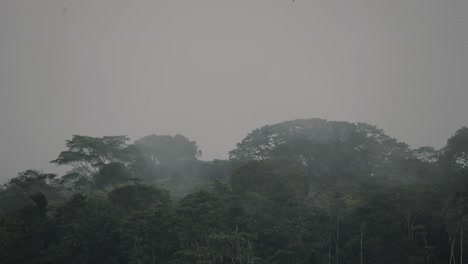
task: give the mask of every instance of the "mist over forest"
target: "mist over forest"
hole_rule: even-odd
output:
[[[229,153],[229,159],[205,161],[198,158],[203,154],[195,142],[182,135],[149,135],[130,143],[125,135],[94,137],[73,134],[64,148],[51,163],[71,168],[65,175],[57,175],[32,169],[20,173],[0,188],[0,259],[4,263],[333,263],[461,263],[466,257],[466,236],[467,218],[468,128],[462,127],[451,136],[443,148],[437,149],[429,146],[413,149],[370,124],[312,118],[287,121],[254,129]]]
[[[0,264],[417,264],[468,264],[468,14],[468,0],[154,0],[0,0]]]

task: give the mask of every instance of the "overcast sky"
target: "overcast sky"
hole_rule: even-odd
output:
[[[468,1],[464,0],[320,0],[135,0],[1,0],[0,5],[0,182],[15,176],[20,171],[32,168],[52,172],[61,172],[48,162],[56,157],[73,134],[96,136],[123,134],[135,139],[151,134],[182,134],[197,142],[204,154],[204,159],[227,158],[227,153],[254,128],[291,119],[317,117],[333,120],[366,122],[379,126],[390,135],[415,147],[430,145],[440,148],[455,131],[468,123]]]

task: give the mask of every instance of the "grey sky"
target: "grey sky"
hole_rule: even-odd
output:
[[[31,168],[58,171],[48,161],[53,160],[64,147],[64,141],[74,134],[97,136],[126,134],[134,140],[149,134],[182,134],[197,142],[204,153],[204,159],[223,158],[250,130],[264,125],[297,118],[321,117],[332,120],[361,121],[377,125],[392,136],[413,146],[431,145],[439,148],[460,127],[468,123],[468,0],[344,0],[340,1],[284,0],[1,0],[0,5],[0,181],[13,177],[20,171]]]

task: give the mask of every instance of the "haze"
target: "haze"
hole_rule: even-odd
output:
[[[150,134],[182,134],[198,143],[203,152],[203,159],[227,158],[227,153],[252,130],[261,126],[291,119],[316,117],[378,125],[390,135],[415,147],[430,145],[440,149],[457,129],[468,124],[468,15],[468,1],[412,0],[375,1],[247,0],[226,1],[212,0],[159,1],[73,0],[7,0],[0,3],[0,181],[4,181],[27,169],[41,169],[48,172],[58,172],[57,168],[49,162],[65,149],[64,142],[75,134],[94,136],[113,135],[127,135],[134,140]]]

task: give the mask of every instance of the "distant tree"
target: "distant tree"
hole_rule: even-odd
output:
[[[236,149],[229,152],[230,159],[237,160],[262,160],[270,158],[275,150],[280,146],[287,143],[296,142],[310,142],[319,144],[323,143],[342,142],[349,138],[353,130],[355,130],[355,125],[351,123],[345,122],[328,121],[323,119],[314,118],[312,119],[301,119],[284,122],[272,125],[268,125],[254,130],[245,137],[241,142],[237,144]]]
[[[275,157],[285,157],[298,160],[307,166],[309,179],[320,185],[333,183],[339,178],[368,177],[375,176],[380,178],[399,179],[404,169],[402,163],[411,154],[408,145],[386,135],[383,130],[365,123],[356,123],[329,121],[321,119],[300,119],[269,125],[253,131],[244,138],[230,154],[230,159],[234,161],[263,160]]]
[[[174,196],[181,198],[194,190],[198,182],[199,174],[199,166],[201,163],[197,158],[201,155],[201,151],[199,151],[195,141],[191,141],[187,138],[181,135],[169,136],[171,135],[157,135],[153,134],[135,141],[132,147],[138,151],[138,157],[135,164],[133,165],[143,181],[150,184],[155,184],[161,188],[170,190]]]
[[[108,197],[113,204],[119,208],[126,211],[145,210],[154,210],[160,208],[167,208],[170,204],[170,197],[168,191],[164,190],[158,189],[154,187],[142,184],[133,184],[116,188],[108,193]]]
[[[440,151],[439,151],[434,148],[430,146],[423,146],[425,147],[421,147],[414,150],[412,150],[412,155],[419,160],[426,163],[433,164],[437,162],[439,158],[440,154]]]
[[[113,184],[124,183],[130,181],[131,175],[124,164],[117,162],[112,162],[101,167],[99,173],[94,176],[94,181],[97,187],[102,188]]]
[[[442,153],[441,162],[444,167],[450,170],[459,171],[463,171],[468,170],[468,127],[463,127],[457,131],[453,136],[447,140],[446,146],[442,149]]]
[[[252,161],[237,170],[231,177],[230,183],[235,192],[254,192],[265,196],[276,201],[283,203],[297,202],[305,198],[308,193],[309,184],[305,171],[305,167],[301,164],[292,160],[283,159],[274,159],[262,161]]]
[[[57,174],[46,173],[36,170],[26,170],[26,171],[19,173],[17,177],[13,178],[9,181],[7,185],[10,186],[15,185],[22,188],[26,189],[28,188],[32,188],[37,185],[43,185],[41,186],[49,185],[55,182]]]
[[[56,159],[50,162],[59,165],[68,165],[73,167],[75,171],[90,179],[106,164],[113,162],[127,162],[129,158],[128,154],[126,151],[127,145],[126,143],[129,139],[125,136],[105,136],[101,138],[97,137],[74,135],[72,140],[66,140],[67,151],[62,151]]]
[[[201,154],[201,152],[198,148],[195,141],[191,141],[187,138],[179,134],[174,136],[166,135],[159,135],[153,134],[135,141],[134,145],[138,148],[146,159],[151,162],[152,165],[156,166],[171,165],[179,163],[179,162],[196,160]]]
[[[0,214],[2,211],[7,212],[13,209],[18,209],[30,202],[30,196],[37,193],[41,193],[46,196],[49,200],[56,201],[60,200],[61,197],[60,192],[60,186],[55,174],[45,173],[35,170],[28,170],[18,174],[18,176],[9,180],[9,182],[4,185],[4,189],[0,191]]]
[[[216,159],[212,161],[200,161],[199,166],[199,171],[200,177],[202,181],[210,182],[216,180],[227,182],[229,181],[229,178],[232,173],[235,166],[231,162],[227,160],[218,160]]]

